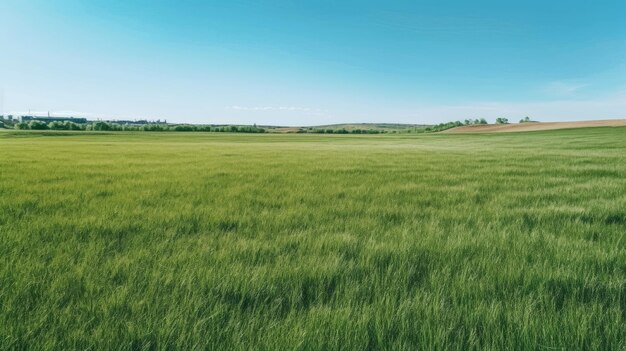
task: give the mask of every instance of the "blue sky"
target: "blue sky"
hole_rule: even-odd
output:
[[[626,118],[626,1],[614,1],[326,1],[154,1],[2,0],[0,6],[0,110],[5,113],[46,112],[106,118],[158,118],[176,122],[305,125],[347,122],[382,122],[431,123],[482,117],[492,120],[502,116],[515,121],[527,115],[542,121]]]

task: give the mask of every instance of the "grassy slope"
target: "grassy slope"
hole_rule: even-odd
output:
[[[167,134],[0,133],[0,348],[86,349],[159,347],[225,349],[495,349],[624,349],[626,345],[626,128],[596,128],[592,129],[498,135],[386,135],[370,136]]]

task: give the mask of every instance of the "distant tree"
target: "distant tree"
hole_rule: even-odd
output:
[[[256,127],[257,126],[241,126],[239,127],[238,128],[238,132],[243,133],[264,133],[265,131],[264,129]]]
[[[122,130],[127,131],[138,131],[142,130],[142,128],[138,126],[129,124],[126,124],[122,126]]]
[[[157,124],[145,124],[147,125],[143,125],[143,130],[146,131],[164,131],[168,129],[169,128],[165,125]]]
[[[108,131],[112,129],[111,125],[109,123],[100,121],[93,124],[92,125],[93,130],[98,131]]]
[[[184,131],[188,132],[191,131],[195,131],[195,127],[191,125],[178,125],[174,127],[175,132],[176,131]]]
[[[519,123],[528,123],[533,121],[527,116],[525,117],[522,119],[521,119]]]
[[[48,125],[44,122],[38,121],[32,121],[30,122],[29,123],[29,128],[32,130],[45,130],[49,129]]]
[[[49,129],[54,130],[64,130],[68,129],[66,125],[63,122],[55,121],[48,124]]]
[[[68,130],[80,130],[82,129],[80,125],[73,122],[67,121],[64,124],[65,129]]]
[[[30,127],[28,123],[22,122],[18,122],[20,123],[15,124],[14,128],[16,129],[25,130],[30,129]]]
[[[496,124],[507,124],[509,123],[507,118],[499,117],[501,118],[496,118]]]
[[[485,118],[481,118],[477,124],[481,124],[485,125],[483,124],[488,124],[487,120]]]
[[[418,130],[415,131],[419,133],[426,132],[437,132],[449,129],[456,127],[462,126],[464,123],[460,121],[451,121],[453,122],[442,123],[432,126],[431,126]],[[476,121],[467,120],[465,121],[465,125],[478,124],[481,122],[477,119]]]
[[[0,120],[0,128],[4,128],[3,129],[5,128],[4,121],[2,120]]]

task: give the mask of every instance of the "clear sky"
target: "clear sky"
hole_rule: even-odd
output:
[[[213,123],[250,123],[284,125],[309,125],[346,122],[383,122],[430,123],[477,117],[506,117],[515,121],[525,116],[542,121],[626,118],[626,1],[579,0],[473,1],[234,1],[0,0],[0,113],[44,112],[106,118],[158,118],[176,122]]]

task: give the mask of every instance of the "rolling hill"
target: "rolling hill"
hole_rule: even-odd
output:
[[[547,130],[579,128],[596,127],[609,127],[626,126],[626,119],[616,119],[614,120],[601,120],[585,121],[563,122],[534,122],[514,124],[499,124],[477,125],[471,125],[456,127],[441,132],[443,133],[475,133],[508,132],[540,131]]]

